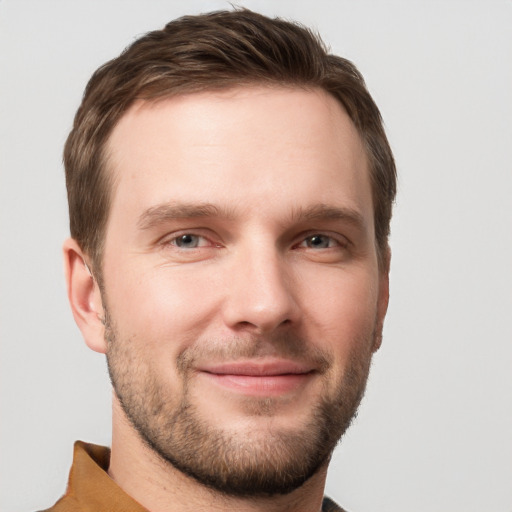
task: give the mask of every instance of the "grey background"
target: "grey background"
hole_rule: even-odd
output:
[[[334,455],[326,492],[353,512],[431,512],[512,511],[512,206],[512,1],[468,1],[283,1],[239,1],[258,11],[297,19],[317,29],[336,52],[353,60],[361,70],[383,114],[400,173],[399,197],[392,229],[393,252],[391,302],[382,348],[376,357],[366,397],[357,420]],[[0,511],[28,511],[48,506],[64,492],[75,438],[108,444],[110,439],[110,390],[103,357],[86,349],[73,322],[65,295],[60,248],[67,233],[67,209],[60,153],[87,79],[100,64],[119,53],[135,37],[179,15],[229,7],[226,1],[44,1],[0,0],[0,312],[1,362]]]

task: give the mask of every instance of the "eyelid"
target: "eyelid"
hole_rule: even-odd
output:
[[[221,247],[220,243],[215,241],[214,238],[219,238],[212,235],[208,236],[205,232],[207,230],[200,228],[194,228],[190,229],[183,229],[169,233],[162,237],[158,240],[158,244],[163,246],[167,246],[171,245],[178,249],[182,249],[176,243],[172,243],[181,237],[185,235],[190,235],[196,237],[201,238],[209,242],[208,244],[203,246],[185,249],[189,251],[194,249],[198,249],[206,247]]]
[[[193,249],[202,248],[209,245],[208,239],[202,236],[191,233],[184,234],[172,237],[168,242],[169,244],[174,246],[180,249],[192,250]],[[184,247],[179,244],[180,238],[183,242],[184,237],[189,237],[197,239],[197,245],[190,247]],[[203,242],[206,241],[206,244]]]
[[[303,243],[309,238],[316,236],[326,237],[330,239],[335,241],[340,247],[344,248],[348,248],[351,244],[350,240],[345,236],[339,233],[327,230],[307,230],[309,231],[300,234],[297,241],[294,245],[294,247],[300,246]]]
[[[171,245],[178,249],[182,249],[174,242],[181,237],[185,235],[189,235],[201,238],[209,243],[199,247],[185,249],[189,251],[196,249],[212,247],[222,247],[225,245],[217,233],[207,228],[184,228],[179,230],[168,233],[158,239],[155,244],[165,247]],[[342,248],[347,248],[352,245],[351,241],[344,235],[340,233],[328,230],[316,229],[312,229],[303,232],[295,237],[295,242],[292,243],[292,248],[297,248],[309,238],[315,236],[319,236],[326,237],[332,240]],[[331,247],[328,249],[335,249],[335,247]]]

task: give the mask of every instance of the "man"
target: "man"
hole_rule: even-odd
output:
[[[341,510],[322,495],[330,456],[355,414],[363,394],[373,353],[379,348],[388,299],[389,225],[396,184],[394,161],[377,110],[356,68],[348,61],[328,54],[316,36],[300,26],[244,10],[181,18],[139,39],[117,58],[102,66],[91,78],[64,150],[72,238],[63,244],[69,296],[74,317],[89,348],[105,354],[114,391],[112,450],[77,442],[67,494],[50,510],[176,511],[199,510]]]

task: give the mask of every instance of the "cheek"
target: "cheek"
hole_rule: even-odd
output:
[[[331,353],[335,359],[346,361],[354,351],[364,350],[366,344],[371,344],[376,321],[378,288],[376,275],[371,272],[365,271],[349,273],[339,269],[339,272],[333,272],[325,279],[308,280],[308,283],[315,282],[316,286],[306,285],[302,295],[315,298],[309,301],[309,307],[304,307],[306,319],[304,326],[307,330],[307,338]],[[322,288],[317,285],[323,283]]]
[[[158,352],[178,352],[195,341],[214,314],[216,301],[215,291],[217,287],[211,285],[211,279],[203,280],[192,268],[186,271],[173,267],[156,267],[145,271],[133,267],[122,275],[118,272],[112,272],[106,285],[109,309],[113,318],[125,336],[133,336],[144,341],[146,347]]]
[[[364,276],[346,276],[342,279],[331,279],[329,289],[319,297],[309,311],[309,317],[307,338],[320,349],[330,355],[332,364],[325,380],[324,396],[335,398],[351,392],[358,393],[363,388],[372,356],[377,313],[377,287],[372,277]]]

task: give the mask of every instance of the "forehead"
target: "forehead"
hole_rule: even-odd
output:
[[[261,215],[268,209],[276,210],[276,204],[285,207],[308,207],[311,202],[330,204],[334,201],[359,210],[371,210],[371,194],[366,155],[359,135],[348,115],[338,101],[323,91],[280,87],[247,86],[221,91],[211,91],[173,97],[150,103],[141,101],[133,105],[116,126],[108,142],[110,171],[114,173],[114,188],[111,215],[122,209],[126,215],[168,202],[230,202],[230,208],[242,210],[257,206]]]

